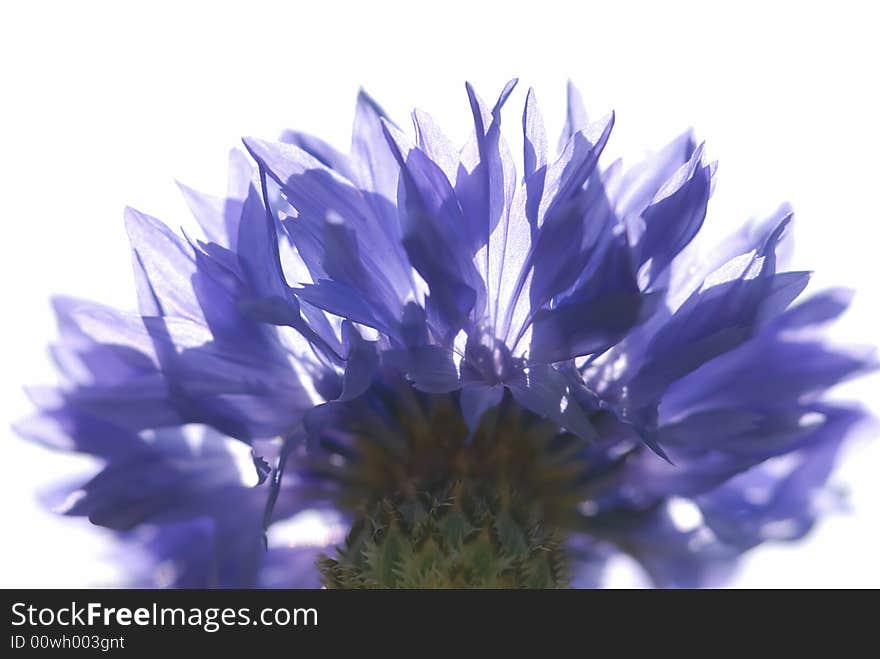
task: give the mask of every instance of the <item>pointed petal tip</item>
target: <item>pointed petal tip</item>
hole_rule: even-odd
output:
[[[28,438],[30,434],[34,421],[32,415],[24,418],[13,421],[9,423],[9,430],[15,435],[22,438]]]
[[[123,212],[123,216],[126,229],[129,233],[135,228],[144,224],[153,224],[157,222],[156,219],[138,210],[131,206],[125,206]]]
[[[242,143],[247,151],[251,154],[251,156],[256,158],[255,150],[261,150],[265,146],[266,142],[258,138],[251,136],[245,136],[241,138]]]
[[[778,215],[784,219],[788,218],[789,219],[793,218],[794,214],[794,209],[788,201],[781,203],[779,207],[776,212]]]
[[[846,287],[834,287],[827,290],[826,294],[833,298],[835,302],[844,307],[849,307],[851,304],[857,293],[854,288]]]
[[[368,93],[363,87],[360,87],[357,94],[356,101],[356,108],[365,108],[380,119],[387,119],[387,114],[382,107],[373,96]]]
[[[64,311],[69,309],[83,302],[81,299],[64,294],[51,295],[49,300],[52,308],[55,312]]]
[[[643,436],[642,438],[644,442],[652,452],[672,466],[676,465],[657,441],[653,432],[648,436]]]
[[[209,197],[209,195],[201,192],[181,181],[177,179],[173,180],[183,198],[186,203],[192,208],[192,204],[197,204]]]

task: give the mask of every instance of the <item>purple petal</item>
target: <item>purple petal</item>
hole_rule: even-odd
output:
[[[364,340],[351,323],[347,321],[342,324],[343,341],[347,348],[346,365],[343,380],[342,392],[337,400],[341,401],[348,401],[358,397],[367,391],[378,369],[379,359],[375,342]]]
[[[569,391],[570,381],[561,373],[549,366],[543,365],[530,366],[523,377],[505,382],[516,400],[526,408],[538,415],[555,421],[584,440],[596,439],[596,432],[576,398]]]
[[[484,414],[501,402],[505,390],[503,385],[487,385],[475,383],[463,386],[461,390],[461,401],[462,415],[472,434],[476,431]]]
[[[711,168],[701,164],[702,148],[698,148],[692,155],[690,161],[681,167],[664,185],[642,214],[645,224],[645,230],[637,247],[642,265],[650,260],[650,273],[649,284],[659,276],[672,260],[696,235],[704,220],[711,188]]]
[[[204,322],[204,316],[193,292],[191,280],[196,271],[194,255],[189,245],[156,219],[128,207],[125,212],[125,221],[136,264],[136,278],[139,306],[144,315],[173,315]]]
[[[350,181],[356,181],[355,171],[349,157],[319,138],[297,131],[283,131],[279,141],[284,143],[291,144],[301,149],[317,160],[323,165],[335,171]]]
[[[390,350],[383,353],[383,359],[387,365],[403,371],[416,389],[431,393],[447,393],[458,389],[460,385],[458,371],[452,358],[452,353],[447,349],[434,345],[424,345],[405,349]]]
[[[625,218],[631,215],[640,216],[644,210],[651,202],[665,182],[673,178],[674,174],[690,161],[696,147],[691,130],[687,131],[674,139],[666,146],[623,174],[619,184],[619,193],[615,200],[615,206],[620,216]]]
[[[744,550],[768,540],[798,540],[809,531],[821,509],[817,498],[824,487],[837,459],[843,440],[854,425],[865,418],[860,411],[839,408],[828,411],[829,420],[804,449],[778,459],[785,462],[776,466],[791,465],[787,471],[761,466],[733,478],[696,500],[709,526],[721,540]]]
[[[580,92],[571,81],[568,81],[566,89],[567,95],[567,107],[565,123],[558,144],[558,151],[562,152],[572,137],[572,136],[586,128],[589,122],[588,116]]]
[[[472,262],[467,242],[461,231],[464,220],[452,187],[441,170],[420,149],[412,148],[405,154],[406,146],[399,143],[402,137],[385,124],[386,137],[396,156],[402,171],[399,206],[404,210],[404,245],[411,262],[430,288],[430,301],[443,325],[442,334],[450,339],[466,322],[471,310],[481,313],[482,305],[478,305],[478,297],[485,305],[485,292],[483,281]]]

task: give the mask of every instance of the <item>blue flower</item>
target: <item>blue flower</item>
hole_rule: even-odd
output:
[[[427,113],[413,112],[414,138],[407,135],[363,92],[358,97],[351,152],[347,155],[310,136],[290,131],[278,142],[244,139],[249,155],[233,151],[228,195],[216,198],[182,188],[205,237],[179,236],[150,216],[128,209],[126,216],[137,280],[138,313],[125,313],[80,300],[56,299],[61,337],[52,350],[64,379],[59,387],[32,391],[38,414],[18,426],[21,434],[47,445],[97,455],[106,465],[89,483],[63,494],[65,512],[119,531],[137,584],[182,586],[383,585],[369,559],[397,527],[414,557],[433,541],[449,567],[441,579],[437,560],[396,556],[395,585],[595,585],[608,558],[628,553],[658,587],[713,585],[728,574],[741,553],[765,541],[802,538],[819,514],[818,500],[844,440],[865,417],[858,407],[824,401],[828,387],[876,366],[871,354],[828,347],[818,331],[847,308],[849,293],[835,288],[798,301],[810,273],[785,270],[783,249],[792,218],[788,208],[744,227],[707,255],[695,241],[706,217],[716,169],[688,131],[632,169],[599,166],[615,116],[590,124],[577,91],[569,86],[567,118],[557,153],[551,153],[533,90],[525,97],[520,173],[501,132],[502,109],[516,85],[513,80],[489,106],[467,85],[474,130],[464,149],[455,149]],[[305,511],[344,521],[352,530],[336,557],[314,565],[322,546],[274,542],[274,528]],[[484,530],[498,570],[476,577],[462,561],[462,545]],[[560,548],[547,567],[530,546],[540,526],[544,545]],[[448,534],[452,514],[442,507],[466,512],[467,530]],[[378,514],[392,531],[363,531]]]

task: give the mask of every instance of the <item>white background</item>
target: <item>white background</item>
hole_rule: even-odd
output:
[[[877,156],[880,152],[877,19],[869,2],[798,3],[558,2],[499,3],[493,8],[481,2],[257,2],[232,3],[5,2],[0,13],[0,273],[2,316],[0,348],[0,504],[2,512],[0,586],[66,586],[113,582],[104,536],[81,520],[60,520],[40,511],[34,491],[70,469],[72,461],[19,442],[7,427],[29,410],[21,385],[53,380],[45,349],[55,330],[48,303],[50,295],[64,292],[130,308],[134,297],[121,211],[127,203],[176,225],[191,221],[172,179],[218,194],[224,190],[226,153],[244,134],[272,138],[285,126],[308,130],[346,148],[356,89],[363,84],[402,123],[413,105],[427,109],[457,138],[463,138],[470,119],[463,83],[472,80],[485,98],[493,96],[510,76],[536,88],[553,136],[562,123],[565,79],[576,81],[596,116],[614,107],[618,119],[609,151],[631,158],[692,124],[721,168],[708,222],[719,233],[788,199],[795,206],[797,263],[818,271],[813,285],[845,284],[858,290],[855,306],[835,332],[842,340],[876,343],[880,304]],[[880,487],[877,476],[880,454],[876,440],[857,443],[835,477],[850,488],[852,511],[826,521],[801,545],[761,548],[748,557],[735,586],[880,586]],[[838,395],[863,398],[878,409],[878,377],[842,387]],[[519,120],[515,110],[506,121],[515,130]]]

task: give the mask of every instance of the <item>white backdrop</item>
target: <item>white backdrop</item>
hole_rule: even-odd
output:
[[[495,94],[509,77],[519,76],[524,87],[535,86],[551,131],[562,126],[565,79],[575,80],[596,115],[614,107],[618,117],[609,152],[631,158],[692,124],[721,168],[708,222],[719,233],[788,199],[795,206],[797,263],[817,271],[812,288],[841,283],[858,289],[855,306],[834,333],[847,342],[876,343],[880,304],[877,156],[880,152],[877,18],[869,2],[735,2],[724,8],[708,2],[503,2],[492,8],[476,2],[308,2],[153,3],[51,2],[4,3],[0,13],[0,223],[2,330],[0,373],[0,503],[2,514],[0,586],[67,586],[113,582],[104,535],[82,520],[58,519],[42,511],[35,501],[36,488],[69,471],[72,460],[19,442],[7,427],[30,409],[20,386],[53,380],[45,346],[55,333],[48,298],[62,292],[131,308],[134,298],[121,210],[127,203],[176,225],[191,221],[172,179],[218,194],[225,189],[226,152],[244,134],[272,138],[284,127],[304,128],[346,148],[355,93],[362,84],[401,122],[413,106],[425,107],[455,137],[464,137],[470,119],[463,83],[470,79],[486,98]],[[834,479],[851,492],[851,511],[823,522],[805,543],[759,549],[748,557],[735,586],[880,586],[880,486],[876,477],[880,456],[876,440],[853,446]],[[880,410],[880,381],[874,377],[843,386],[836,395],[862,398]],[[634,582],[624,565],[612,574],[616,585]]]

